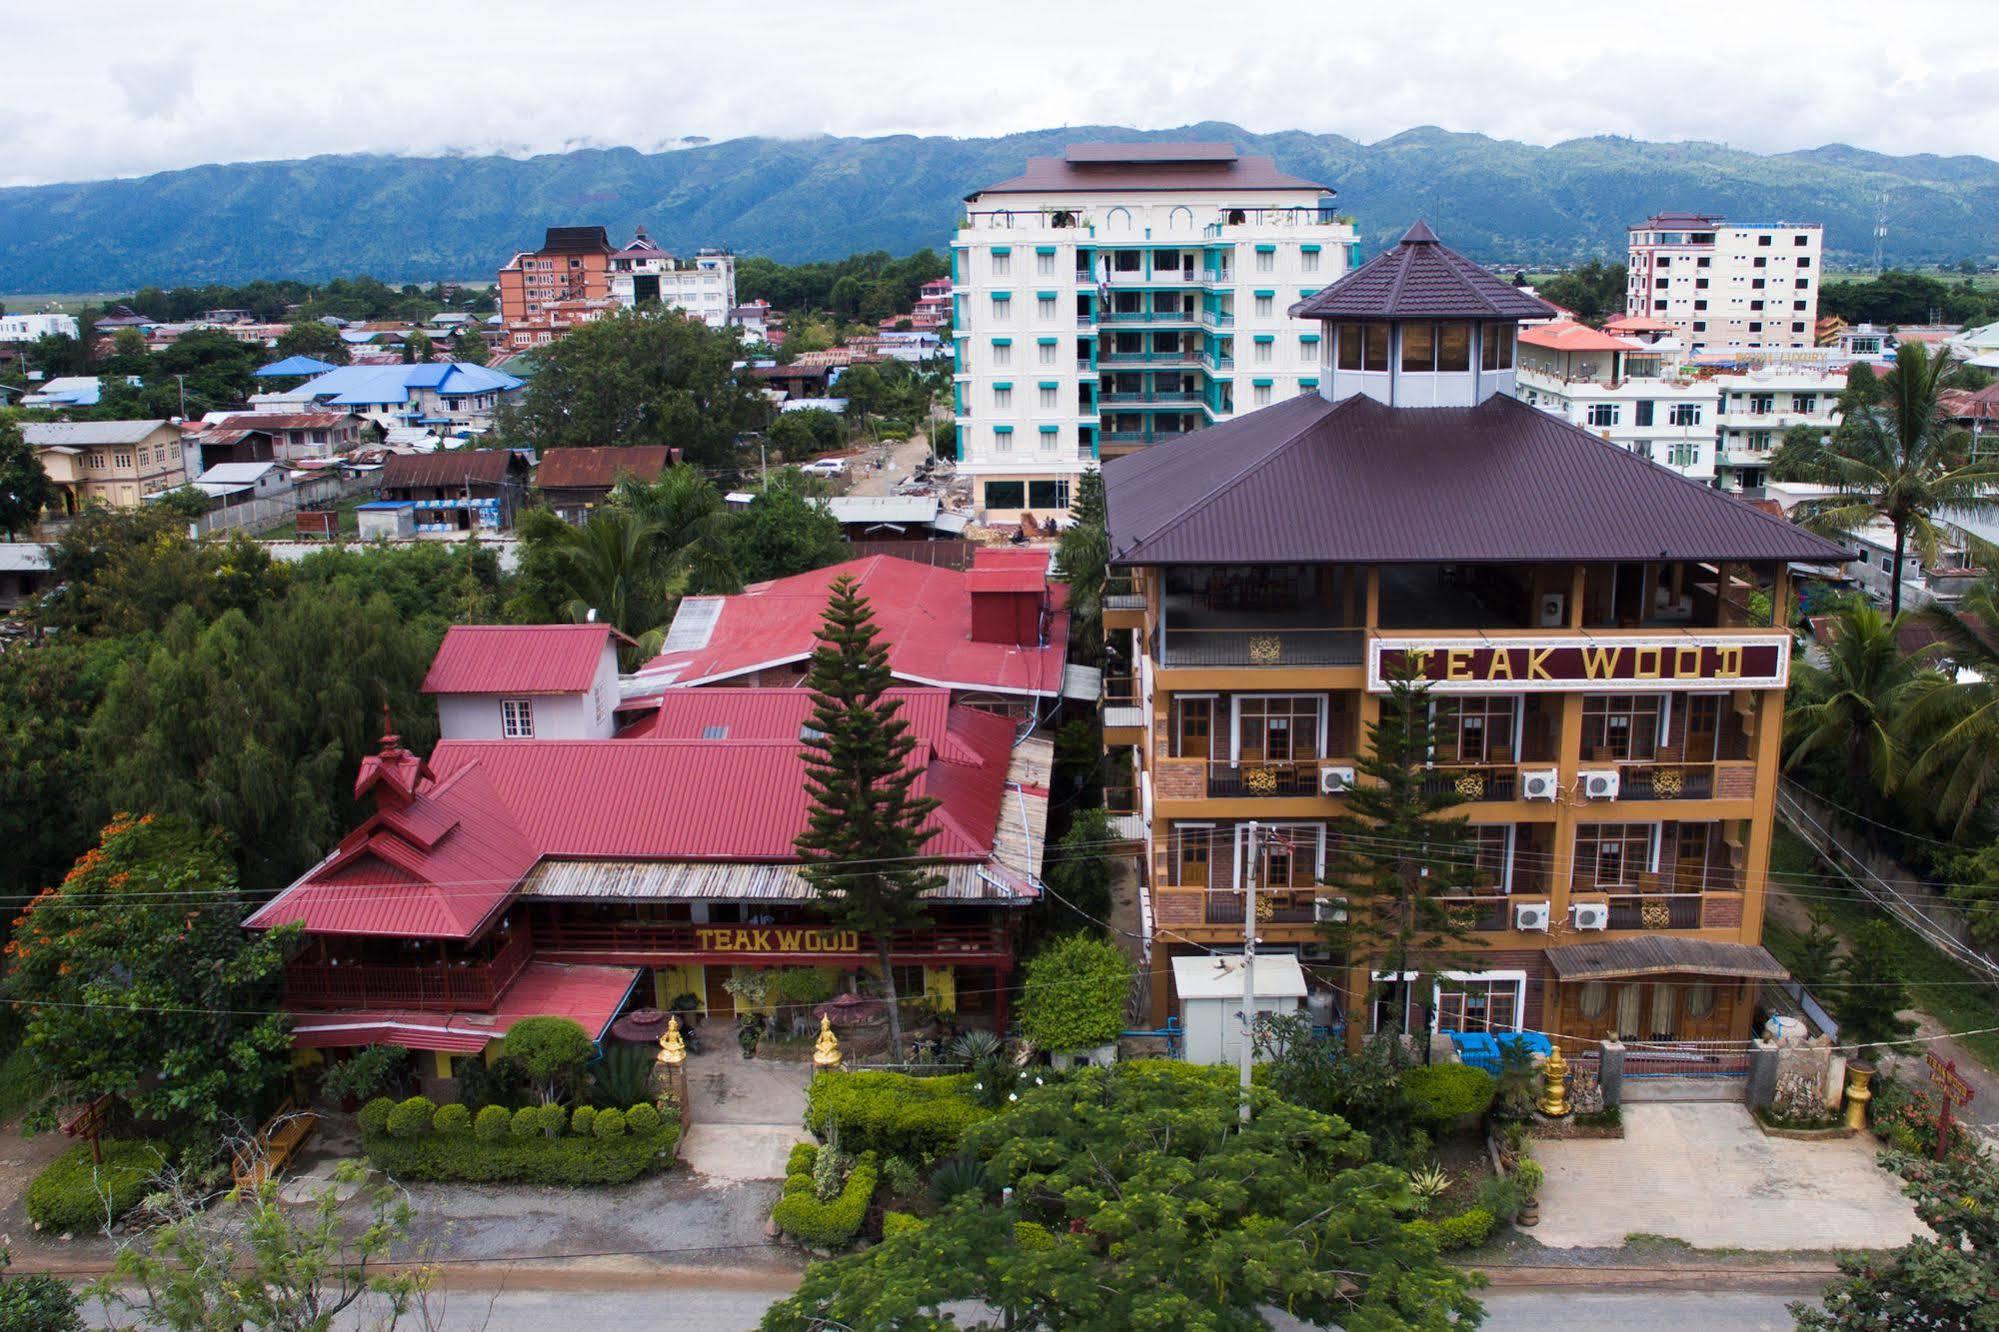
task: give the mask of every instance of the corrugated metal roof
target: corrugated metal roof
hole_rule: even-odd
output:
[[[578,1022],[593,1040],[600,1039],[640,976],[638,968],[530,962],[506,990],[489,1013],[445,1013],[414,1010],[297,1010],[293,1022],[293,1045],[299,1048],[321,1048],[393,1043],[407,1048],[476,1054],[523,1018],[543,1015],[566,1016]]]
[[[1293,318],[1384,320],[1395,319],[1543,319],[1555,312],[1552,306],[1516,288],[1440,243],[1426,224],[1418,220],[1397,245],[1289,309]]]
[[[44,423],[40,422],[23,423],[21,429],[25,442],[31,446],[82,446],[135,444],[169,424],[165,419],[149,420]]]
[[[613,631],[608,624],[587,624],[450,626],[422,684],[422,692],[436,694],[539,694],[580,693],[591,688]]]
[[[756,862],[709,862],[551,859],[540,862],[522,887],[522,897],[536,900],[611,901],[812,901],[818,895],[797,865]],[[1022,905],[1035,901],[1039,892],[1030,884],[990,864],[958,863],[933,867],[944,883],[922,894],[925,900]]]
[[[1359,395],[1332,404],[1310,393],[1104,465],[1112,559],[1119,564],[1487,562],[1658,560],[1845,560],[1842,548],[1505,395],[1495,395],[1475,408],[1397,409]]]
[[[298,393],[347,405],[392,405],[407,402],[413,388],[430,388],[445,396],[503,392],[520,387],[524,381],[490,368],[461,362],[442,362],[421,364],[353,365],[334,368],[300,386]]]
[[[425,454],[391,454],[386,461],[378,483],[383,488],[438,488],[463,487],[469,483],[496,485],[503,483],[516,463],[516,455],[506,449],[466,449]]]
[[[319,375],[336,369],[336,365],[303,355],[294,355],[266,365],[253,372],[253,377],[282,377]]]
[[[668,446],[637,445],[625,447],[574,447],[550,449],[541,453],[536,475],[536,485],[542,489],[609,489],[621,476],[630,475],[644,481],[654,481],[672,461],[673,450]]]
[[[1518,332],[1518,342],[1561,352],[1605,351],[1622,352],[1645,351],[1644,344],[1628,339],[1617,337],[1569,320],[1563,320],[1524,328]]]
[[[1650,974],[1686,973],[1770,980],[1788,979],[1788,971],[1762,946],[1697,938],[1647,935],[1546,948],[1545,956],[1553,973],[1562,980],[1582,980]]]
[[[1068,634],[1067,584],[1050,584],[1051,615],[1044,646],[1026,647],[971,640],[971,595],[967,573],[881,554],[754,586],[730,597],[685,599],[667,639],[669,647],[640,670],[634,682],[656,681],[661,689],[729,679],[771,666],[804,661],[814,649],[833,580],[846,573],[855,577],[870,604],[896,678],[912,683],[1033,696],[1054,696],[1059,690]],[[703,639],[693,630],[679,632],[683,615],[713,621]],[[1005,553],[1047,568],[1046,550]],[[975,558],[978,567],[988,567],[982,550]]]
[[[815,502],[829,511],[835,520],[843,524],[887,524],[920,525],[931,523],[938,513],[940,502],[935,496],[837,496]]]

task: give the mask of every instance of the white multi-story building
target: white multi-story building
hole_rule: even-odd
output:
[[[1713,381],[1687,373],[1681,365],[1678,342],[1668,339],[1650,343],[1599,331],[1569,320],[1521,327],[1519,332],[1514,385],[1515,396],[1642,456],[1669,467],[1690,478],[1713,484],[1716,474],[1718,394]]]
[[[1687,213],[1660,213],[1630,228],[1626,313],[1671,321],[1689,353],[1813,348],[1815,341],[1823,236],[1820,224],[1729,224],[1719,217]]]
[[[1065,516],[1074,479],[1106,457],[1143,447],[1320,388],[1319,323],[1290,317],[1289,309],[1358,263],[1357,231],[1330,210],[1328,187],[1279,172],[1270,157],[1246,156],[1224,143],[1071,144],[1062,157],[1030,158],[1024,174],[973,193],[952,250],[956,416],[960,472],[972,478],[974,502],[994,521]]]
[[[0,314],[0,342],[33,342],[44,336],[66,336],[74,338],[79,336],[79,325],[74,316],[64,313],[19,313],[15,314]]]
[[[1785,432],[1801,424],[1828,433],[1839,423],[1838,401],[1847,384],[1847,367],[1824,364],[1789,364],[1775,361],[1740,373],[1718,372],[1709,381],[1720,402],[1717,479],[1722,488],[1740,491],[1763,487],[1771,453],[1784,442]]]
[[[691,259],[679,259],[653,245],[642,225],[628,244],[610,256],[607,278],[610,297],[624,307],[656,303],[676,308],[716,328],[728,325],[730,313],[736,306],[736,274],[733,254],[726,250],[703,248]]]

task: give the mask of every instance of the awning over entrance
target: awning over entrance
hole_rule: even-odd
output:
[[[293,1045],[298,1048],[346,1047],[394,1042],[407,1048],[468,1054],[482,1051],[489,1041],[503,1037],[515,1022],[530,1016],[552,1015],[573,1018],[594,1039],[600,1038],[636,983],[640,970],[629,967],[566,965],[538,962],[530,963],[502,995],[490,1013],[455,1013],[379,1009],[296,1012],[293,1023]]]
[[[1784,967],[1762,946],[1695,938],[1643,936],[1547,948],[1544,955],[1557,980],[1582,981],[1655,974],[1680,973],[1762,980],[1783,980],[1789,976]]]

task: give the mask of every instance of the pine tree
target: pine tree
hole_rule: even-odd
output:
[[[1832,984],[1831,1002],[1840,1027],[1840,1034],[1848,1043],[1861,1046],[1898,1039],[1912,1033],[1917,1025],[1899,1014],[1912,1004],[1895,955],[1897,942],[1894,928],[1879,918],[1862,925],[1853,933],[1848,953],[1837,963]]]
[[[1436,782],[1426,767],[1438,741],[1427,686],[1417,677],[1414,662],[1408,660],[1392,675],[1376,721],[1369,725],[1365,757],[1358,764],[1359,781],[1348,796],[1348,812],[1333,821],[1326,879],[1348,897],[1346,921],[1326,924],[1324,932],[1352,966],[1364,963],[1387,977],[1400,977],[1415,956],[1431,971],[1451,969],[1480,943],[1467,916],[1444,899],[1465,894],[1479,879],[1476,842],[1466,819],[1446,812],[1466,799],[1449,786]],[[1398,1005],[1394,1028],[1399,1030],[1405,1009]]]
[[[935,830],[922,825],[939,801],[912,793],[920,768],[909,762],[918,743],[899,714],[901,703],[882,697],[894,684],[869,604],[851,575],[834,581],[806,682],[815,696],[805,769],[812,807],[806,828],[794,844],[806,861],[805,873],[836,922],[873,935],[885,989],[892,1051],[901,1053],[902,1035],[890,948],[893,930],[925,920],[920,894],[942,882],[916,859]]]

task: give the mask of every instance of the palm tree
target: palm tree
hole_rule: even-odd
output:
[[[597,621],[610,624],[637,645],[620,645],[627,669],[658,653],[669,619],[669,601],[659,571],[656,528],[646,519],[613,504],[598,510],[580,527],[556,521],[539,525],[535,535],[554,581],[569,596],[559,609],[574,622]]]
[[[1877,402],[1851,410],[1829,438],[1815,445],[1805,442],[1788,446],[1772,468],[1773,479],[1836,486],[1839,494],[1801,505],[1805,526],[1828,535],[1849,535],[1871,522],[1885,519],[1894,534],[1889,617],[1900,615],[1904,553],[1911,545],[1923,562],[1933,561],[1944,541],[1940,513],[1991,508],[1999,501],[1999,462],[1971,459],[1966,434],[1949,428],[1938,397],[1951,360],[1947,351],[1932,355],[1919,343],[1904,343]]]
[[[1910,723],[1929,739],[1908,773],[1912,782],[1937,782],[1924,793],[1940,817],[1953,821],[1953,833],[1961,836],[1999,785],[1999,574],[1989,574],[1954,609],[1937,602],[1916,612],[1916,617],[1941,634],[1940,652],[1956,669],[1956,678],[1928,692],[1910,708]]]
[[[726,541],[730,516],[716,487],[693,467],[679,465],[666,469],[656,482],[647,483],[629,475],[620,479],[611,495],[613,505],[636,516],[652,529],[659,575],[669,594],[737,591],[742,583]]]
[[[1858,598],[1835,616],[1824,665],[1806,662],[1799,666],[1798,692],[1787,712],[1785,731],[1792,745],[1785,767],[1792,770],[1814,757],[1838,761],[1847,795],[1858,804],[1878,808],[1899,784],[1908,763],[1901,732],[1905,709],[1940,679],[1920,655],[1902,654],[1894,621]]]

